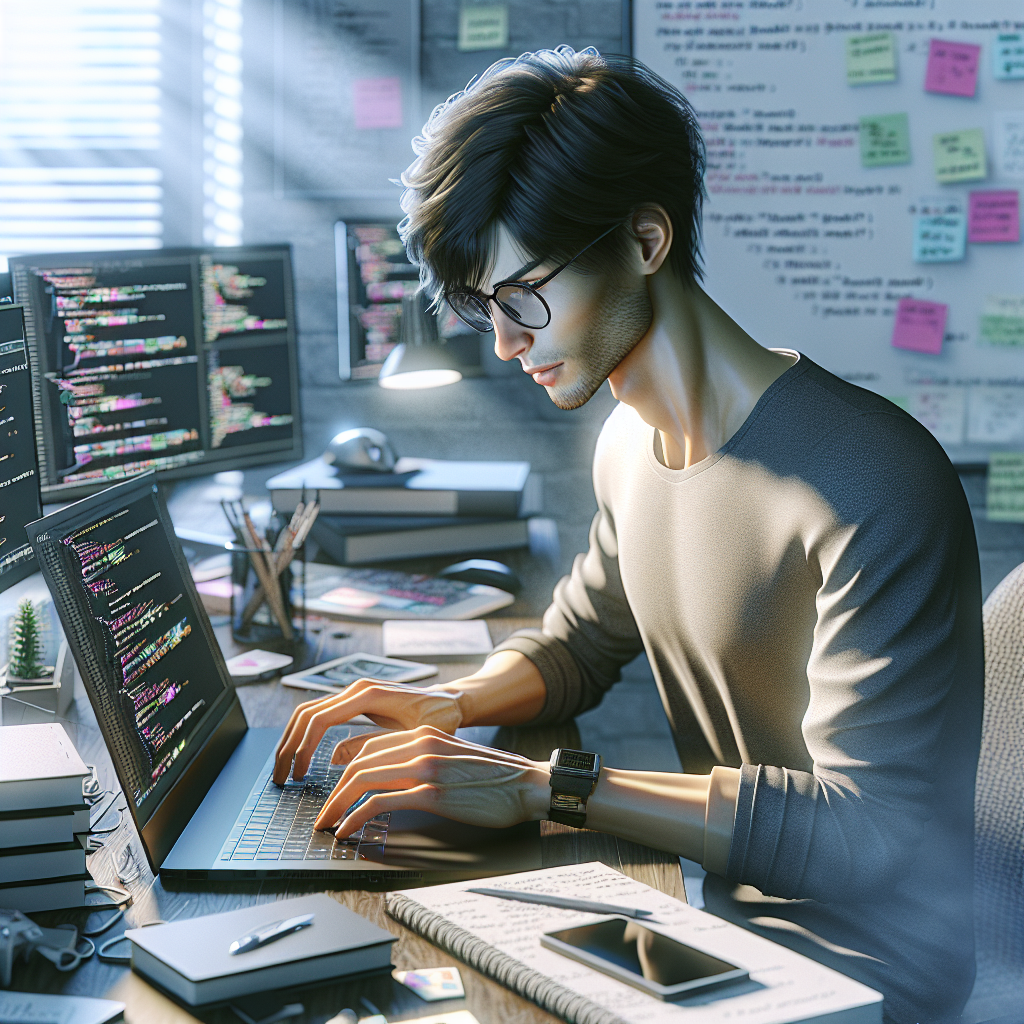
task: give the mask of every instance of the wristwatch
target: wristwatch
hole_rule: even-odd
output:
[[[601,767],[601,757],[596,753],[564,748],[555,748],[550,755],[550,776],[551,798],[548,820],[580,828],[585,826],[587,808],[587,801],[596,787]]]

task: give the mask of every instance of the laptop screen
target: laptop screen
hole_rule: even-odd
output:
[[[233,694],[224,661],[194,585],[151,471],[67,507],[30,525],[28,532],[122,784],[140,828],[146,823],[221,719]]]

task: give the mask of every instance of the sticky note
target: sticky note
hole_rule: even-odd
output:
[[[508,45],[508,10],[506,5],[495,4],[478,6],[465,5],[460,10],[458,45],[459,51],[474,51],[492,49],[505,49]]]
[[[925,82],[924,91],[959,96],[974,97],[976,88],[980,51],[980,46],[973,44],[932,39],[930,43]]]
[[[942,183],[947,183],[983,179],[987,176],[987,166],[983,130],[979,128],[937,134],[933,138],[935,172],[937,180]]]
[[[993,73],[995,78],[1000,80],[1019,79],[1024,78],[1024,34],[1018,33],[1001,33],[997,35],[993,50]]]
[[[988,445],[999,444],[1024,444],[1024,389],[1019,387],[977,386],[969,389],[967,412],[967,443]]]
[[[457,967],[438,967],[436,968],[422,968],[410,971],[394,969],[391,974],[397,981],[413,991],[422,999],[429,1001],[463,998],[466,993]]]
[[[969,196],[968,239],[971,243],[981,243],[1020,242],[1020,230],[1019,192],[1014,190],[971,192]]]
[[[1024,522],[1024,452],[992,452],[990,456],[987,479],[987,518],[992,521],[1013,522]]]
[[[914,222],[913,255],[914,262],[937,262],[956,261],[964,258],[967,238],[967,218],[962,214],[936,214],[916,217]]]
[[[401,128],[403,123],[401,80],[395,77],[355,79],[353,83],[353,96],[355,123],[356,129]]]
[[[964,435],[965,389],[955,387],[929,387],[912,393],[910,403],[911,407],[910,412],[942,444],[962,444]]]
[[[995,174],[1000,178],[1024,180],[1024,111],[1000,111],[993,114]]]
[[[922,300],[903,298],[898,302],[891,344],[894,347],[931,354],[941,353],[948,309],[948,305]]]
[[[847,84],[852,85],[891,82],[896,80],[896,46],[894,37],[890,32],[848,36],[846,40],[846,64]]]
[[[872,167],[897,165],[910,163],[909,119],[906,113],[866,116],[860,118],[860,150],[862,167]]]
[[[982,340],[993,345],[1024,347],[1024,294],[1018,295],[989,295],[985,298],[980,325],[980,333]]]

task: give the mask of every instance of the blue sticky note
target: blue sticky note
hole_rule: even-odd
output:
[[[913,258],[915,262],[942,262],[962,260],[965,255],[967,232],[967,217],[962,214],[940,214],[915,217],[914,225],[913,246]]]
[[[998,34],[993,49],[993,74],[996,79],[1005,80],[1024,78],[1024,34],[1016,32]]]

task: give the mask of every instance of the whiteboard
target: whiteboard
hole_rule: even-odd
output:
[[[897,401],[928,426],[957,464],[986,463],[991,451],[1024,449],[1024,345],[982,330],[982,318],[1002,311],[1024,317],[1024,251],[1019,243],[967,244],[963,259],[951,262],[916,262],[913,249],[915,219],[924,212],[967,210],[971,191],[1020,191],[1024,177],[1024,80],[995,78],[997,36],[1024,30],[1024,10],[1018,0],[638,0],[633,0],[633,55],[686,94],[700,118],[708,159],[704,238],[707,292],[751,335],[764,345],[796,348],[835,374]],[[981,46],[974,97],[924,91],[931,39]],[[983,180],[939,184],[933,154],[936,133],[983,129],[988,171]],[[948,305],[945,333],[938,354],[892,347],[895,313],[901,297]],[[861,166],[861,117],[906,113],[911,162],[895,166]],[[847,83],[847,38],[868,33],[891,33],[895,57],[895,82]]]

